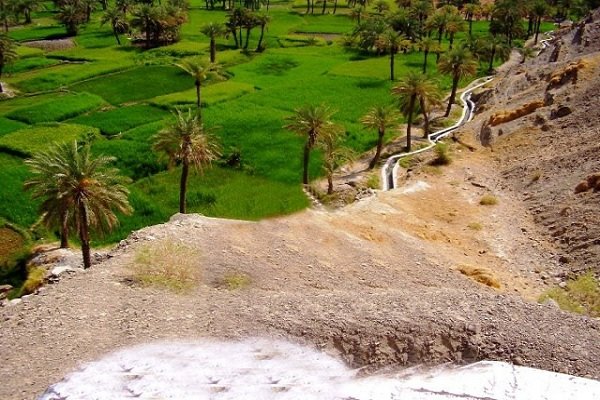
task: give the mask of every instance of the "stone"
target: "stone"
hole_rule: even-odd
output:
[[[16,305],[22,302],[22,299],[18,298],[16,298],[8,301],[8,305]]]
[[[13,286],[12,286],[8,284],[2,284],[4,285],[0,285],[0,294],[5,293],[13,289]]]
[[[572,113],[572,109],[570,107],[566,106],[561,106],[556,109],[551,111],[550,119],[553,119],[562,118]]]
[[[58,267],[54,267],[50,272],[50,275],[54,277],[60,277],[62,274],[75,271],[72,267],[68,266],[56,266]]]

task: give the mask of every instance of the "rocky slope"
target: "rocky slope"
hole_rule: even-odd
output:
[[[562,273],[579,272],[591,269],[600,274],[600,185],[596,183],[600,178],[600,133],[600,21],[600,9],[580,23],[555,33],[547,48],[537,57],[508,69],[495,83],[494,88],[480,93],[478,105],[481,114],[477,134],[481,142],[493,150],[493,158],[504,180],[503,185],[526,203],[537,223],[544,227],[546,237],[560,247],[559,259]]]

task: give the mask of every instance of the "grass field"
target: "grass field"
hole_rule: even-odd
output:
[[[50,52],[25,46],[25,41],[64,37],[64,30],[46,9],[33,14],[34,24],[11,27],[9,36],[23,43],[16,49],[21,59],[7,67],[3,80],[20,93],[17,97],[0,101],[0,218],[27,229],[38,220],[38,205],[21,188],[29,175],[23,159],[53,142],[80,139],[93,139],[92,152],[113,156],[120,171],[132,179],[130,200],[135,210],[134,215],[122,217],[119,229],[104,238],[95,238],[95,243],[111,243],[124,237],[132,230],[167,220],[178,208],[179,169],[170,170],[152,151],[152,137],[172,119],[171,111],[177,108],[195,107],[196,96],[193,78],[174,65],[184,59],[195,60],[208,58],[208,39],[199,32],[204,23],[225,21],[226,13],[220,10],[206,11],[202,0],[192,0],[188,21],[181,30],[181,40],[174,44],[146,51],[134,45],[123,35],[123,46],[117,46],[108,26],[100,26],[101,10],[93,12],[91,20],[74,40],[76,48]],[[305,2],[272,1],[271,20],[264,39],[265,52],[255,53],[260,30],[253,29],[248,52],[233,49],[233,39],[217,39],[217,61],[223,65],[226,80],[208,81],[202,88],[204,124],[213,127],[222,145],[224,158],[239,152],[242,162],[238,169],[227,168],[221,159],[204,176],[192,175],[189,186],[189,210],[211,216],[254,220],[299,211],[309,204],[301,189],[301,156],[304,139],[282,128],[295,109],[306,103],[326,103],[336,110],[334,120],[345,128],[345,145],[361,153],[375,146],[376,134],[363,128],[358,120],[374,104],[393,104],[388,58],[344,49],[337,41],[340,36],[351,31],[354,25],[344,4],[340,3],[337,15],[303,15]],[[412,51],[396,56],[397,77],[421,66],[423,53]],[[430,56],[428,68],[445,90],[450,88],[450,78],[437,74],[434,56]],[[316,150],[310,162],[310,177],[320,177],[322,157]],[[487,33],[487,22],[477,21],[473,27],[475,35]],[[397,130],[390,130],[386,139],[399,134]]]

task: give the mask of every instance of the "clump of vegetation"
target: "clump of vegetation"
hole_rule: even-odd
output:
[[[434,148],[435,153],[436,157],[432,162],[433,165],[449,165],[452,161],[451,157],[449,153],[449,148],[448,144],[441,142],[437,142]]]
[[[182,292],[190,290],[199,283],[201,275],[199,262],[201,254],[198,250],[180,243],[166,240],[146,245],[137,252],[136,257],[131,267],[133,274],[133,280],[145,286],[158,286],[176,292]]]
[[[222,279],[218,282],[218,286],[224,288],[228,290],[233,290],[242,289],[248,287],[251,283],[251,279],[247,274],[240,272],[235,271],[233,272],[229,272],[224,275]]]
[[[43,285],[45,279],[46,273],[46,269],[38,267],[34,267],[29,269],[27,278],[22,287],[20,295],[24,295],[34,293],[37,289]]]
[[[458,271],[472,279],[487,286],[498,289],[500,289],[501,285],[499,280],[494,273],[490,269],[483,267],[478,267],[467,265],[461,265],[457,267]]]
[[[551,299],[555,301],[561,309],[580,314],[585,314],[594,317],[600,317],[600,283],[591,271],[576,278],[568,281],[565,288],[556,287],[548,290],[542,294],[538,300],[541,303]]]
[[[380,189],[381,186],[380,177],[379,173],[374,173],[369,175],[366,182],[366,186],[369,188],[374,189]]]
[[[469,223],[468,226],[469,228],[476,231],[480,231],[483,229],[483,225],[481,223],[477,222],[471,222],[473,223]]]
[[[488,206],[492,206],[498,204],[498,199],[494,196],[490,194],[485,194],[480,200],[479,204],[481,205]]]
[[[542,176],[542,171],[538,169],[533,172],[531,176],[531,183],[533,183],[539,181]]]

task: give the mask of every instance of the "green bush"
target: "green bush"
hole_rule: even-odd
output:
[[[548,290],[539,297],[539,302],[543,302],[550,298],[556,301],[560,308],[564,310],[576,313],[589,315],[593,317],[600,317],[600,284],[592,272],[589,272],[568,281],[565,289],[557,287]]]
[[[76,93],[60,96],[28,107],[20,108],[6,114],[7,118],[24,122],[30,124],[35,124],[45,122],[59,122],[98,108],[106,104],[102,98],[88,93]]]
[[[441,142],[437,142],[434,148],[435,153],[436,157],[432,162],[433,165],[447,165],[451,164],[452,160],[449,152],[449,148],[448,144]]]

